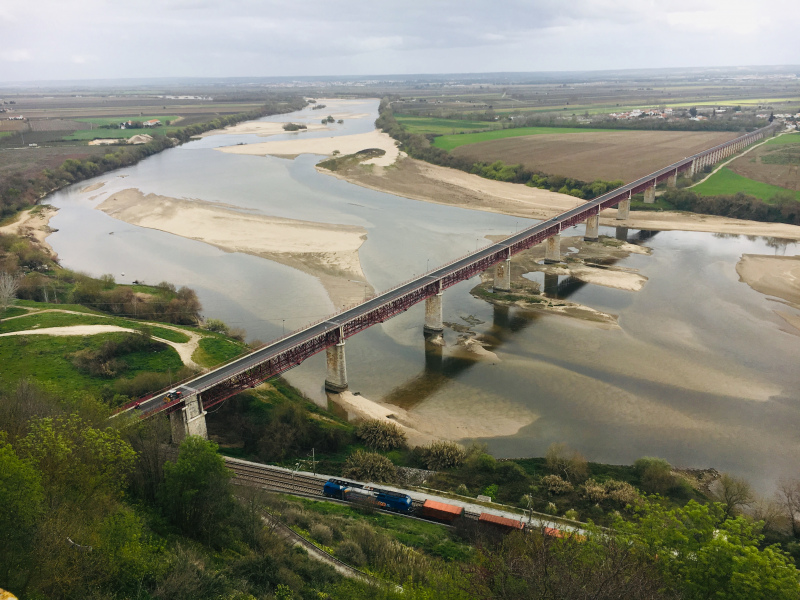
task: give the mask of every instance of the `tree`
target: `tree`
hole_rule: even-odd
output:
[[[342,470],[342,475],[345,477],[363,481],[370,481],[379,483],[386,482],[391,482],[396,480],[397,472],[395,467],[389,459],[379,454],[359,450],[348,457]]]
[[[696,107],[691,107],[689,110],[689,115],[690,113],[691,117],[696,117],[697,115],[697,111]]]
[[[397,424],[376,419],[371,419],[360,422],[357,426],[354,434],[365,443],[370,448],[374,450],[385,451],[405,447],[407,443],[406,439],[406,435]]]
[[[4,311],[7,308],[16,300],[16,295],[19,288],[19,279],[8,273],[4,272],[0,274],[0,312]]]
[[[548,449],[545,458],[547,468],[556,473],[561,475],[566,479],[573,482],[579,482],[584,480],[588,475],[588,464],[585,458],[578,452],[571,449],[563,443],[553,443]]]
[[[739,513],[742,508],[750,506],[754,500],[754,496],[752,488],[748,482],[742,478],[724,473],[719,481],[718,489],[715,495],[720,502],[725,506],[725,512],[726,516],[731,517]]]
[[[664,494],[675,484],[675,479],[671,472],[672,467],[669,462],[663,459],[654,457],[642,457],[634,462],[634,468],[640,479],[642,488],[647,492],[651,493]]]
[[[778,502],[782,508],[784,514],[791,526],[792,533],[795,538],[800,538],[800,523],[798,523],[798,514],[800,514],[800,481],[794,480],[780,480],[777,495]]]
[[[224,459],[217,453],[218,445],[197,436],[188,436],[180,446],[177,462],[167,462],[164,466],[164,479],[159,496],[161,508],[170,521],[188,535],[203,538],[208,543],[224,522],[232,509],[233,499],[230,484],[232,473],[225,465]]]

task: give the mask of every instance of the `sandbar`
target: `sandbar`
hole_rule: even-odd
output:
[[[365,292],[358,250],[366,238],[366,229],[357,226],[321,223],[281,218],[240,210],[220,204],[194,199],[180,199],[150,194],[144,195],[139,189],[126,189],[112,195],[96,207],[110,216],[129,223],[208,243],[227,252],[241,252],[266,258],[296,268],[319,278],[337,308],[363,301]]]
[[[401,156],[390,168],[366,168],[356,165],[348,169],[334,172],[321,170],[325,173],[364,187],[417,200],[540,220],[546,220],[586,202],[571,196],[518,184],[489,180],[479,176]],[[789,239],[800,239],[800,226],[777,223],[767,223],[692,213],[672,212],[631,211],[629,220],[616,220],[617,209],[605,209],[600,216],[602,225],[652,230],[673,230],[767,236]]]
[[[81,189],[81,193],[87,193],[98,190],[104,186],[106,182],[102,181],[103,182],[97,182]]]
[[[764,294],[779,297],[800,309],[800,256],[779,256],[744,254],[736,266],[736,270],[740,277],[740,281],[747,283],[751,288]]]
[[[308,123],[299,120],[298,123],[306,124],[306,129],[302,129],[292,132],[284,130],[285,122],[252,121],[248,121],[203,133],[198,137],[205,137],[217,135],[235,135],[252,134],[264,137],[275,135],[291,133],[299,133],[329,129],[320,123]]]
[[[361,164],[385,167],[392,165],[401,154],[394,139],[384,133],[374,129],[370,133],[320,138],[301,138],[294,140],[274,141],[214,148],[218,151],[233,154],[256,155],[262,156],[269,155],[292,158],[302,154],[333,155],[336,150],[342,155],[349,155],[366,149],[377,148],[385,151],[385,156],[371,159]]]

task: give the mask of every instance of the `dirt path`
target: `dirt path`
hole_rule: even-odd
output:
[[[88,335],[95,335],[112,332],[127,332],[134,333],[138,330],[112,325],[74,325],[76,326],[56,327],[27,330],[0,334],[0,337],[19,335],[35,335],[39,334],[61,336]],[[178,353],[184,365],[201,370],[204,369],[191,358],[199,346],[199,341],[205,336],[177,327],[161,323],[147,322],[141,322],[142,324],[172,330],[185,335],[190,338],[187,342],[180,343],[153,336],[153,340],[169,345]],[[52,312],[77,315],[82,315],[103,318],[113,318],[112,316],[79,312],[61,309],[52,309],[38,310],[21,307],[32,311],[25,314],[1,320],[6,321],[30,316],[36,314]]]

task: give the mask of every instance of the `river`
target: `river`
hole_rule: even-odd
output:
[[[740,283],[734,267],[742,254],[797,253],[796,244],[702,233],[629,231],[626,236],[652,249],[652,255],[633,255],[617,264],[637,269],[650,279],[639,293],[590,285],[559,287],[572,301],[618,315],[620,328],[608,328],[571,318],[493,306],[468,294],[478,278],[453,287],[444,294],[444,321],[468,326],[487,340],[498,361],[471,360],[454,351],[458,332],[448,329],[445,350],[425,349],[421,306],[347,340],[347,367],[351,388],[368,398],[392,402],[433,423],[462,423],[465,439],[482,431],[519,430],[510,435],[479,436],[497,457],[541,456],[552,442],[565,442],[595,462],[628,463],[644,455],[660,456],[681,467],[712,467],[744,476],[766,493],[780,476],[799,476],[797,433],[800,426],[799,370],[800,340],[773,311],[793,311]],[[111,193],[128,188],[169,196],[220,202],[272,216],[363,226],[369,234],[359,253],[366,279],[377,290],[384,289],[487,243],[485,236],[511,233],[534,221],[422,202],[362,188],[315,171],[318,156],[302,155],[294,160],[220,153],[213,147],[266,140],[253,135],[215,135],[168,150],[132,166],[62,190],[48,200],[60,209],[50,225],[59,230],[48,238],[64,266],[96,275],[112,273],[120,283],[168,281],[196,289],[206,315],[245,329],[250,339],[267,341],[336,310],[318,280],[292,268],[246,254],[226,253],[207,244],[118,221],[94,208]],[[364,100],[264,119],[283,121],[316,120],[330,111],[367,115],[336,126],[339,136],[372,130],[378,101]],[[323,402],[324,358],[318,354],[287,374],[287,379],[316,401]],[[329,136],[330,132],[273,135],[269,141],[304,136]],[[107,184],[95,193],[79,192],[96,180]],[[601,234],[616,235],[613,229],[601,228]]]

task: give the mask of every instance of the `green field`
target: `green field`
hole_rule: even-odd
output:
[[[4,137],[13,135],[16,132],[6,131],[0,131],[0,137]]]
[[[455,119],[445,119],[425,117],[415,117],[398,114],[394,117],[408,132],[416,134],[438,134],[445,135],[466,132],[471,132],[477,130],[488,130],[497,128],[496,123],[485,121],[470,121]]]
[[[118,117],[103,117],[81,118],[76,119],[76,121],[84,123],[90,123],[99,127],[105,125],[113,125],[117,126],[119,123],[129,121],[139,121],[143,122],[155,119],[159,120],[164,124],[167,120],[174,121],[180,117],[172,115],[174,116],[160,116]]]
[[[800,143],[800,133],[792,133],[788,134],[785,134],[771,139],[766,142],[765,145],[780,145]]]
[[[549,134],[561,134],[595,132],[612,131],[605,129],[579,128],[560,127],[527,127],[523,128],[496,130],[478,133],[455,135],[444,135],[436,138],[433,145],[448,151],[452,150],[460,146],[491,140],[522,136]]]
[[[742,192],[768,202],[778,193],[793,193],[798,200],[800,200],[800,192],[794,192],[781,187],[753,180],[742,176],[727,168],[723,168],[700,184],[691,189],[699,194],[707,196],[724,195],[732,195]]]
[[[205,367],[213,367],[241,355],[246,349],[244,345],[239,345],[224,338],[220,337],[205,337],[200,340],[198,348],[191,357],[198,364]]]
[[[107,129],[79,130],[61,138],[66,141],[90,141],[96,139],[128,139],[136,135],[143,134],[156,135],[166,135],[167,130],[174,130],[174,127],[161,126],[159,127],[136,129]]]

